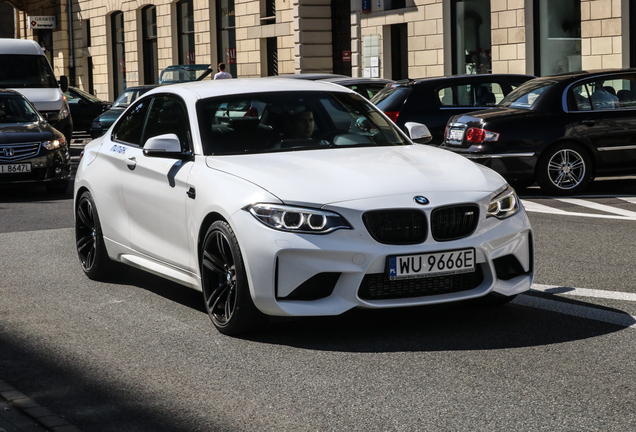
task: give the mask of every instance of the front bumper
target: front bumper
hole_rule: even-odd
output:
[[[485,201],[480,204],[480,221],[476,231],[468,237],[459,240],[438,242],[430,235],[423,243],[412,245],[394,245],[380,244],[372,238],[363,224],[360,211],[334,207],[329,209],[342,215],[354,226],[353,230],[339,230],[326,235],[299,235],[270,229],[259,222],[248,212],[241,211],[234,215],[232,222],[242,250],[253,300],[260,310],[269,315],[296,316],[337,315],[353,308],[390,308],[450,302],[479,297],[491,292],[511,296],[530,289],[534,273],[534,259],[532,229],[524,210],[503,221],[485,217]],[[368,286],[369,279],[389,290],[393,288],[387,274],[387,256],[436,252],[475,247],[477,264],[484,277],[475,286],[459,291],[415,290],[413,296],[373,299],[361,294],[361,286]],[[519,272],[511,274],[502,269],[509,257],[520,265]]]
[[[71,158],[68,145],[60,148],[50,151],[40,147],[37,155],[29,158],[12,161],[0,160],[0,164],[4,165],[13,164],[23,164],[27,163],[31,165],[31,171],[22,173],[6,173],[0,174],[0,184],[34,184],[68,180],[71,178]]]

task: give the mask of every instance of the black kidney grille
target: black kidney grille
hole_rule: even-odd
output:
[[[477,264],[475,272],[452,275],[413,279],[396,280],[392,281],[384,274],[371,274],[364,277],[358,292],[358,296],[364,300],[380,300],[408,298],[446,294],[467,291],[476,288],[483,282],[484,278],[481,266]]]
[[[431,217],[431,230],[433,237],[436,241],[447,241],[454,240],[466,237],[472,234],[475,230],[477,226],[479,218],[479,206],[472,204],[439,208],[433,210]]]
[[[398,245],[409,244],[415,244],[425,242],[427,235],[427,223],[426,216],[422,211],[402,209],[403,210],[387,210],[367,212],[363,216],[364,223],[368,231],[375,240],[384,244],[394,244]]]

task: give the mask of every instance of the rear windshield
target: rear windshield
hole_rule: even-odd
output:
[[[48,61],[43,55],[2,54],[0,57],[0,88],[57,88],[59,87]]]
[[[404,103],[408,97],[411,91],[411,87],[401,86],[387,86],[371,99],[373,103],[384,112],[400,111]]]
[[[542,94],[556,83],[553,81],[540,79],[529,81],[518,87],[506,96],[499,104],[499,106],[526,109],[531,110],[541,98]]]
[[[410,144],[394,125],[386,120],[366,99],[354,93],[302,92],[292,92],[286,91],[251,94],[211,98],[202,100],[196,105],[205,155],[258,153],[303,150],[325,150],[335,148],[385,146]]]

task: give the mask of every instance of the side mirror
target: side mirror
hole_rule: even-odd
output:
[[[68,77],[63,75],[62,74],[59,81],[62,92],[67,92],[68,90],[69,85],[68,82]]]
[[[424,144],[430,142],[432,138],[432,136],[428,128],[423,124],[418,123],[414,122],[406,122],[405,127],[409,136],[413,142]]]
[[[180,141],[177,135],[172,133],[160,135],[148,139],[143,147],[144,156],[153,157],[186,160],[191,160],[193,157],[190,152],[182,152]]]
[[[88,105],[88,102],[87,101],[83,99],[79,99],[77,103],[79,104],[77,105],[84,106]]]

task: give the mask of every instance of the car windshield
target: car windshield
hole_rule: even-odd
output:
[[[526,109],[531,110],[536,104],[544,92],[555,84],[555,81],[546,80],[540,79],[542,80],[531,80],[518,87],[506,96],[497,106]]]
[[[140,96],[150,89],[137,89],[133,88],[124,91],[115,101],[113,104],[113,107],[125,108],[127,107]]]
[[[4,54],[0,56],[0,87],[5,88],[59,88],[58,84],[47,60],[43,55],[28,55]]]
[[[72,91],[65,92],[65,94],[69,100],[78,100],[83,97],[83,98],[88,100],[94,103],[98,103],[103,101],[102,100],[89,93],[77,88],[73,88]]]
[[[2,94],[0,97],[0,123],[4,124],[7,123],[31,123],[39,121],[40,118],[35,109],[20,95],[12,95]]]
[[[160,84],[168,84],[194,81],[207,71],[209,65],[184,65],[182,66],[176,66],[170,67],[162,71],[160,77]]]
[[[212,98],[198,102],[197,111],[205,154],[237,154],[352,147],[388,146],[411,144],[399,132],[395,126],[389,122],[365,99],[357,94],[318,92],[271,92],[264,93]]]

